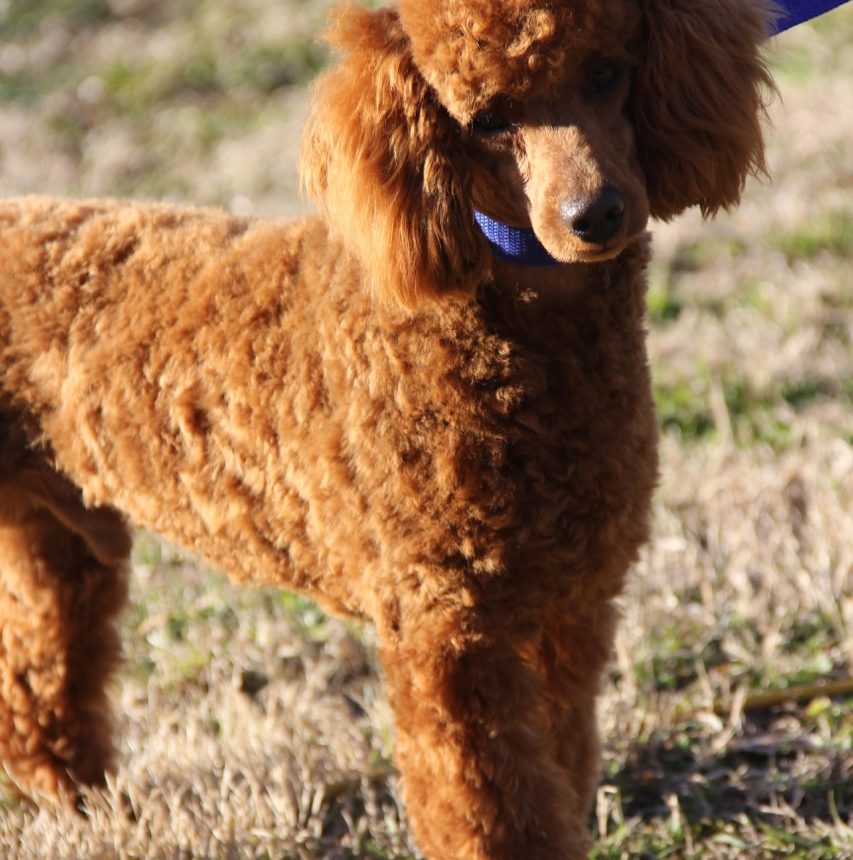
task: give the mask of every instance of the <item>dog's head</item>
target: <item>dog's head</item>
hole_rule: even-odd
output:
[[[400,0],[400,7],[370,11],[349,6],[339,12],[329,40],[345,54],[340,65],[320,80],[303,150],[302,168],[305,187],[318,199],[380,292],[408,306],[449,291],[468,291],[488,277],[492,258],[474,216],[474,209],[515,227],[531,227],[551,256],[562,262],[597,262],[615,257],[644,231],[649,215],[667,219],[695,205],[707,215],[737,202],[747,174],[764,168],[760,116],[770,79],[758,53],[768,29],[768,13],[759,0],[471,0]]]

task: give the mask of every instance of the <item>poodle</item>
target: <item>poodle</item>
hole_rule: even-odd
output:
[[[339,10],[330,32],[341,59],[317,84],[300,163],[304,185],[323,213],[290,222],[252,220],[214,211],[135,203],[27,198],[0,202],[0,760],[25,795],[77,802],[80,786],[101,783],[113,757],[107,687],[121,654],[114,623],[125,602],[131,527],[157,532],[240,579],[298,590],[332,612],[373,622],[396,728],[396,759],[416,841],[431,860],[584,858],[589,845],[585,824],[597,778],[596,696],[618,621],[614,601],[649,531],[650,500],[656,481],[656,427],[645,348],[644,299],[648,217],[667,219],[694,205],[707,215],[737,202],[747,175],[764,168],[760,121],[770,80],[760,53],[770,10],[753,0],[401,0],[396,8]]]

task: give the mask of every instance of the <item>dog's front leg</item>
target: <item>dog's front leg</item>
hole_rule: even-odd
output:
[[[547,690],[548,677],[539,664],[540,633],[515,629],[509,611],[447,608],[439,604],[411,619],[386,626],[380,623],[381,655],[396,721],[397,753],[406,804],[420,849],[431,860],[578,860],[585,857],[588,845],[584,825],[584,785],[565,767],[555,717],[557,703]]]

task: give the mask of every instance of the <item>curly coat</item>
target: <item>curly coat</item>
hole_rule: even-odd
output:
[[[113,623],[124,602],[130,526],[151,528],[235,576],[299,590],[332,611],[373,621],[396,723],[397,757],[410,816],[421,850],[433,860],[583,858],[588,845],[584,822],[597,778],[595,699],[615,630],[614,598],[649,531],[650,499],[656,479],[656,432],[644,342],[646,221],[698,206],[707,214],[737,201],[747,173],[762,169],[761,108],[768,77],[757,51],[766,31],[766,10],[748,0],[419,0],[402,0],[398,9],[342,10],[330,36],[343,58],[319,83],[303,151],[303,180],[324,214],[291,223],[245,220],[221,212],[139,204],[28,199],[0,202],[0,756],[15,783],[29,795],[74,797],[75,785],[101,782],[112,757],[106,684],[119,658]],[[475,207],[516,227],[531,227],[559,265],[546,269],[520,267],[493,254],[472,217]],[[623,202],[604,238],[593,236],[575,218],[606,188]]]

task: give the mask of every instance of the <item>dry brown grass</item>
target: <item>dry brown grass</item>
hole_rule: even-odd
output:
[[[751,183],[741,209],[708,225],[692,215],[657,230],[657,260],[652,274],[650,342],[664,432],[654,536],[623,600],[624,619],[600,712],[607,742],[604,778],[595,814],[600,858],[853,858],[853,696],[820,696],[751,709],[755,692],[849,677],[853,660],[853,279],[853,98],[853,7],[783,36],[773,48],[782,97],[771,109],[771,184]],[[305,602],[275,592],[233,588],[224,579],[141,535],[136,547],[133,607],[126,619],[127,664],[116,691],[121,745],[119,768],[107,791],[91,794],[89,819],[8,800],[0,805],[0,856],[13,858],[406,857],[413,854],[391,764],[391,723],[373,663],[371,634],[325,618]],[[0,36],[0,193],[139,194],[226,204],[247,212],[288,213],[296,210],[294,151],[306,99],[303,83],[317,60],[305,43],[326,3],[111,0],[112,17],[97,0],[45,0],[58,17],[21,23],[22,2],[9,3]]]

